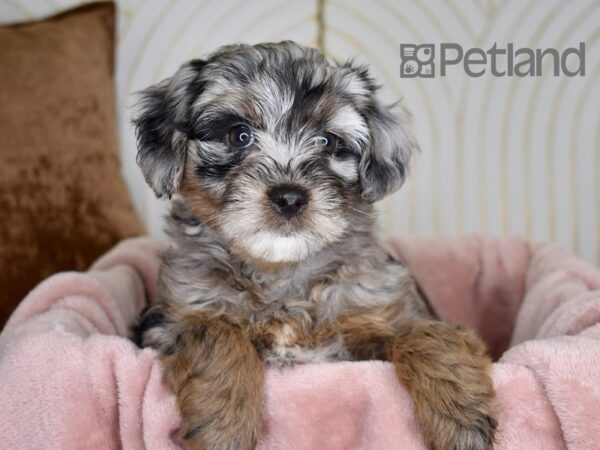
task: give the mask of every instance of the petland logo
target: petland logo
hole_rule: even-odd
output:
[[[436,61],[436,44],[400,44],[400,50],[401,62],[400,71],[401,78],[433,78],[436,74],[436,65],[439,65],[439,75],[445,77],[451,66],[461,66],[466,74],[471,77],[480,77],[487,74],[497,77],[539,77],[543,75],[551,74],[556,77],[563,75],[568,77],[585,76],[585,42],[580,42],[578,48],[568,48],[561,52],[552,48],[542,49],[520,48],[515,49],[513,43],[508,43],[506,48],[499,48],[496,42],[487,51],[480,48],[471,48],[465,51],[461,45],[454,43],[442,43],[438,45],[439,55]]]

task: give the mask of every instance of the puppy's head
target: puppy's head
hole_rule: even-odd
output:
[[[369,204],[398,189],[404,180],[410,155],[416,145],[405,127],[405,112],[395,115],[375,98],[377,87],[365,68],[351,63],[331,66],[318,51],[289,42],[275,44],[224,46],[205,60],[193,60],[182,66],[174,76],[142,92],[141,110],[134,120],[138,138],[138,162],[149,184],[158,196],[183,195],[193,213],[227,239],[231,248],[251,257],[270,262],[300,261],[365,225],[369,216],[364,214]]]

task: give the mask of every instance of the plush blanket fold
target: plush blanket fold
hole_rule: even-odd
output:
[[[0,336],[0,449],[177,449],[178,416],[173,396],[161,385],[161,368],[152,349],[141,350],[125,338],[128,328],[145,305],[156,301],[156,283],[161,245],[146,238],[125,241],[95,263],[90,272],[57,274],[36,287],[16,310]],[[495,359],[493,376],[500,408],[497,444],[498,449],[592,449],[600,446],[600,352],[600,271],[553,245],[531,244],[517,238],[497,239],[478,235],[460,239],[403,237],[388,241],[390,252],[409,266],[435,311],[445,320],[474,328],[486,340]],[[260,449],[418,449],[424,446],[413,418],[410,398],[396,380],[391,364],[375,361],[300,366],[282,371],[268,369]]]

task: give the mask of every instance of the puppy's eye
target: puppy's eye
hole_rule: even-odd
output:
[[[331,133],[327,132],[316,138],[316,143],[320,146],[328,153],[335,158],[343,159],[348,157],[352,157],[354,154],[344,146],[344,142],[337,136]]]
[[[252,145],[254,141],[254,136],[252,131],[247,125],[239,124],[231,127],[227,134],[226,139],[227,143],[233,147],[243,149],[241,148],[246,148]]]
[[[339,142],[339,138],[331,133],[327,132],[315,138],[317,144],[323,148],[326,151],[333,154],[336,150],[338,146]]]

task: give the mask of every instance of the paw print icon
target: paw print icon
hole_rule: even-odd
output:
[[[413,78],[420,77],[429,78],[434,77],[435,73],[434,57],[435,49],[433,44],[423,44],[419,45],[413,44],[401,44],[400,47],[401,61],[400,74],[402,78]]]

